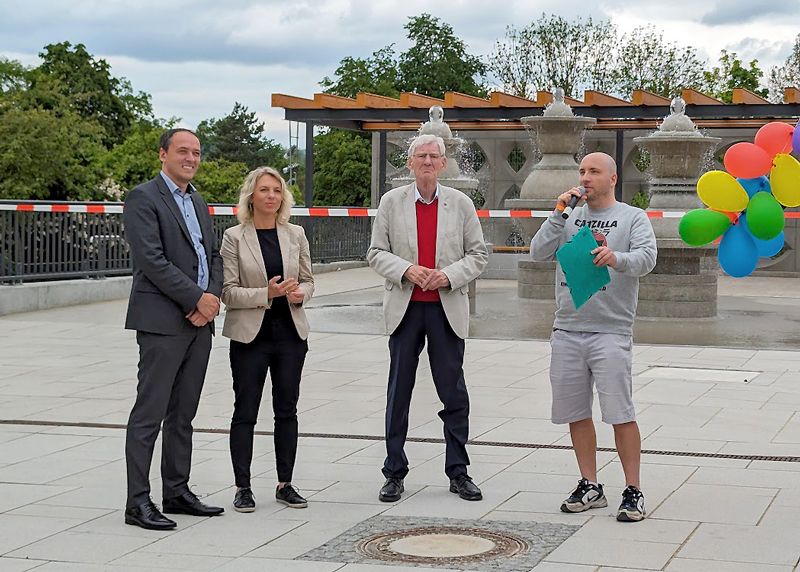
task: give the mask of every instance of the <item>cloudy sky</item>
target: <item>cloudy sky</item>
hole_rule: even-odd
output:
[[[472,0],[451,0],[441,9],[435,3],[416,0],[229,0],[224,2],[205,0],[138,0],[134,2],[114,0],[3,0],[0,6],[0,55],[31,65],[38,63],[37,54],[45,44],[66,41],[85,44],[89,52],[110,62],[113,75],[129,78],[134,88],[151,94],[157,116],[182,118],[182,125],[193,127],[204,118],[225,116],[237,100],[262,116],[269,136],[286,145],[289,125],[282,120],[283,110],[270,108],[270,94],[279,92],[310,98],[319,88],[318,83],[325,75],[332,75],[339,61],[346,56],[368,56],[374,51],[393,42],[399,52],[408,47],[403,26],[409,17],[428,12],[450,24],[475,55],[487,55],[508,24],[523,26],[546,12],[570,17],[587,16],[611,19],[622,32],[650,23],[663,30],[666,40],[694,45],[703,57],[716,60],[721,48],[736,52],[744,59],[758,58],[763,70],[786,60],[800,27],[800,0],[600,0],[588,13],[585,0],[507,0],[502,3]]]

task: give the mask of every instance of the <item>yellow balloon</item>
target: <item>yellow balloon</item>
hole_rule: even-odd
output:
[[[748,205],[749,197],[742,185],[729,173],[722,171],[708,171],[697,182],[697,192],[699,197],[705,205],[717,211],[736,212],[744,210]]]
[[[800,206],[800,163],[792,156],[788,154],[777,154],[774,159],[770,175],[770,183],[773,195],[778,202],[787,207],[795,207]]]

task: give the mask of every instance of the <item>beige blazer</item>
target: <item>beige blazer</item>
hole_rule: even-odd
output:
[[[488,260],[488,252],[483,239],[482,230],[471,199],[458,190],[440,185],[437,215],[436,268],[446,273],[451,287],[438,290],[442,305],[451,328],[461,339],[468,336],[469,319],[468,284],[480,275]],[[400,323],[407,309],[414,285],[403,277],[408,267],[418,262],[418,251],[414,184],[392,189],[382,197],[373,225],[372,240],[366,256],[371,267],[386,279],[383,306],[386,329],[391,335]]]
[[[256,230],[252,223],[236,225],[225,231],[220,250],[223,261],[223,274],[222,301],[227,308],[222,335],[239,342],[248,343],[254,339],[259,331],[266,311],[270,309],[271,301],[268,297],[268,278]],[[283,263],[282,279],[291,278],[297,280],[304,295],[304,304],[313,296],[314,287],[309,246],[303,227],[287,223],[277,225],[277,232]],[[309,328],[303,304],[290,304],[290,312],[299,337],[307,340]]]

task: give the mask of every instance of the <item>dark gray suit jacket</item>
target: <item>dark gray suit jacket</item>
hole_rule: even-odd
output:
[[[130,246],[133,264],[133,278],[125,328],[159,334],[174,335],[194,332],[196,329],[185,316],[193,310],[204,292],[197,284],[198,260],[188,229],[179,208],[162,177],[158,175],[153,179],[134,188],[127,194],[123,214],[125,237]],[[222,261],[217,245],[207,204],[197,191],[190,194],[201,229],[209,267],[209,284],[206,291],[220,298],[223,279]],[[213,333],[213,320],[210,325]]]

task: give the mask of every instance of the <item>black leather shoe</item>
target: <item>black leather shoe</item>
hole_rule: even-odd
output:
[[[148,499],[148,501],[134,507],[127,508],[125,511],[125,523],[131,525],[135,525],[145,529],[156,530],[170,530],[176,528],[176,522],[165,517],[158,509],[152,500]]]
[[[224,513],[224,508],[210,506],[203,503],[190,490],[179,496],[169,499],[164,499],[163,512],[171,514],[185,514],[205,517],[218,515]]]
[[[474,484],[472,480],[468,475],[464,474],[450,480],[450,492],[458,494],[462,499],[466,500],[475,501],[482,500],[482,493],[478,486]]]
[[[383,502],[395,502],[400,500],[401,496],[404,491],[403,480],[402,478],[391,477],[387,478],[379,493],[379,500]]]

